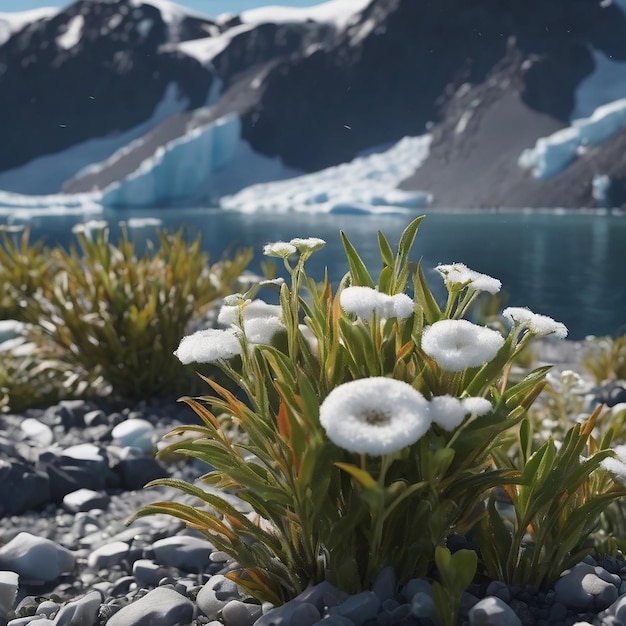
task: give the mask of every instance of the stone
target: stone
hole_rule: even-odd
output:
[[[367,621],[376,617],[381,603],[377,595],[372,591],[366,591],[356,594],[350,597],[338,607],[338,614],[348,618],[357,626],[360,626]]]
[[[124,421],[114,427],[111,434],[113,439],[113,444],[123,447],[134,447],[139,449],[145,453],[150,453],[153,451],[154,441],[156,437],[154,426],[146,420],[138,418],[132,418]]]
[[[98,613],[103,597],[98,591],[92,591],[79,598],[70,602],[61,608],[56,617],[54,622],[55,626],[95,626],[98,621]]]
[[[194,610],[193,603],[188,599],[172,589],[167,587],[157,587],[135,602],[123,607],[108,620],[107,626],[183,626],[192,621]]]
[[[0,548],[0,568],[18,573],[20,577],[30,581],[48,582],[57,579],[62,573],[71,571],[75,563],[75,558],[72,552],[48,539],[38,537],[26,532],[21,532],[10,541]]]
[[[255,626],[311,626],[316,623],[321,619],[321,614],[315,606],[306,602],[301,602],[296,600],[292,600],[282,605],[268,611],[255,622]],[[350,623],[354,626],[353,622]]]
[[[219,574],[210,577],[206,584],[200,590],[196,598],[196,603],[199,609],[210,619],[215,620],[218,614],[228,602],[234,599],[239,599],[240,595],[239,588],[234,582]]]
[[[63,498],[63,506],[69,511],[74,513],[81,512],[86,512],[95,509],[106,509],[109,503],[110,499],[106,492],[87,489],[80,489],[67,494]]]
[[[50,485],[48,475],[19,461],[13,460],[9,461],[0,459],[0,517],[19,514],[27,510],[36,508],[50,501]]]
[[[90,553],[88,559],[88,566],[95,569],[101,569],[110,568],[120,563],[127,555],[130,549],[127,543],[119,541],[115,541],[101,546]]]
[[[432,596],[423,592],[416,592],[411,599],[411,612],[413,616],[420,618],[425,618],[432,619],[434,616],[434,602]]]
[[[556,600],[570,609],[577,611],[588,611],[605,609],[617,599],[618,590],[614,583],[603,579],[612,576],[608,572],[601,578],[598,574],[604,571],[587,563],[579,563],[570,570],[564,573],[555,584]]]
[[[187,572],[203,572],[210,566],[209,555],[214,547],[205,539],[184,535],[164,538],[153,543],[153,548],[155,561],[160,564],[169,567],[175,567]]]
[[[477,603],[469,610],[469,620],[470,626],[522,626],[522,622],[510,607],[499,598],[492,596],[488,596]]]
[[[17,594],[19,577],[17,573],[12,571],[0,571],[0,622],[8,617],[8,612],[12,610]]]
[[[161,580],[168,575],[167,571],[151,560],[147,559],[138,559],[133,564],[133,575],[139,585],[147,587],[154,587],[158,585],[160,580]]]
[[[383,602],[388,599],[394,598],[396,591],[397,581],[394,569],[390,566],[389,566],[382,569],[377,576],[372,587],[372,591],[377,595],[381,602]]]
[[[146,456],[142,453],[136,456],[137,449],[133,448],[122,448],[117,455],[119,459],[114,466],[114,470],[120,479],[121,486],[126,489],[131,490],[141,489],[149,482],[158,478],[168,477],[168,472],[164,465],[155,458],[151,456]]]
[[[222,620],[226,626],[252,626],[262,614],[262,607],[257,604],[245,603],[238,600],[231,600],[222,608]]]
[[[33,444],[42,447],[49,447],[54,441],[54,434],[49,426],[37,419],[33,418],[26,418],[21,423],[21,429],[26,438]]]

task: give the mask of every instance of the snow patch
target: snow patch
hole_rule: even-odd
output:
[[[83,15],[78,14],[71,19],[67,26],[66,31],[55,39],[59,47],[68,50],[74,47],[79,42],[82,35],[84,24],[84,19]]]
[[[349,25],[354,15],[362,11],[370,4],[371,0],[331,0],[310,7],[266,6],[244,11],[239,16],[242,22],[250,24],[269,23],[284,23],[303,22],[309,20],[324,23],[333,23],[337,28],[342,29]]]
[[[123,180],[115,183],[106,189],[101,197],[104,206],[123,206],[128,207],[155,206],[188,196],[193,195],[199,185],[213,170],[218,170],[233,158],[240,135],[241,125],[239,116],[231,115],[220,119],[209,125],[195,129],[184,136],[160,147],[154,156],[146,160],[135,173]]]
[[[544,179],[556,175],[569,165],[586,146],[596,145],[604,141],[622,129],[626,126],[626,97],[597,108],[590,117],[573,121],[572,126],[560,130],[547,137],[539,138],[536,143],[534,148],[524,150],[518,160],[519,166],[525,169],[531,169],[534,177]]]
[[[0,188],[10,192],[29,194],[55,194],[60,191],[64,183],[80,173],[91,171],[93,166],[85,166],[85,164],[99,163],[110,157],[118,150],[131,149],[133,141],[142,136],[163,120],[170,116],[185,110],[188,105],[187,99],[179,99],[176,83],[171,83],[166,90],[164,96],[149,120],[130,130],[120,133],[116,132],[104,137],[96,137],[57,153],[41,156],[19,167],[0,172]],[[95,165],[95,171],[102,166]]]
[[[50,18],[59,13],[59,9],[52,7],[43,7],[31,10],[16,12],[0,12],[0,45],[4,44],[14,33],[19,31],[30,23],[38,20]]]
[[[387,150],[355,158],[352,162],[339,165],[284,181],[253,185],[236,194],[222,198],[219,205],[224,209],[239,211],[244,213],[265,212],[285,213],[294,212],[355,214],[401,212],[426,206],[431,200],[429,193],[418,191],[403,191],[396,188],[400,182],[409,176],[427,157],[431,138],[430,134],[417,137],[406,137]]]

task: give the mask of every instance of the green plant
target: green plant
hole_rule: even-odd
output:
[[[5,228],[1,230],[0,243],[0,319],[8,319],[23,320],[23,306],[25,301],[32,298],[34,294],[45,289],[51,277],[54,273],[53,260],[43,241],[30,243],[30,230],[27,226],[22,231]]]
[[[203,330],[183,338],[176,353],[181,362],[214,362],[240,389],[237,394],[206,378],[211,395],[182,399],[199,415],[203,424],[176,428],[170,435],[187,437],[170,445],[162,454],[178,453],[206,461],[214,468],[193,484],[173,479],[155,480],[151,485],[170,485],[196,498],[197,506],[178,502],[159,502],[139,510],[133,518],[165,512],[201,531],[213,544],[234,557],[241,569],[228,575],[258,598],[280,604],[312,584],[325,579],[352,593],[370,587],[381,568],[392,565],[400,581],[439,573],[441,590],[455,598],[453,610],[438,609],[443,623],[453,623],[463,586],[470,581],[473,557],[451,555],[442,550],[451,534],[469,534],[487,513],[486,503],[496,488],[532,490],[537,488],[536,457],[525,456],[520,467],[506,460],[510,444],[528,421],[527,412],[545,385],[546,367],[535,370],[514,384],[508,375],[513,362],[536,335],[566,336],[564,325],[523,308],[509,307],[502,312],[510,327],[506,334],[463,320],[480,291],[498,292],[500,282],[459,264],[438,266],[449,296],[442,307],[433,296],[420,266],[409,259],[421,218],[416,219],[402,233],[396,254],[382,233],[377,234],[383,268],[376,282],[348,239],[342,234],[349,272],[334,293],[326,275],[320,284],[306,274],[305,261],[325,243],[315,237],[268,244],[264,253],[282,259],[290,281],[269,281],[279,289],[279,306],[256,300],[257,288],[227,298],[219,317],[228,328]],[[560,479],[564,489],[576,490],[587,485],[601,460],[599,455],[576,473],[564,472]],[[492,549],[504,553],[518,539],[502,531]],[[233,437],[222,426],[221,415],[229,415],[241,431]],[[487,555],[479,570],[490,565],[488,547],[478,534],[479,553]],[[522,496],[514,501],[524,522],[527,513]],[[575,431],[565,449],[579,446],[582,436]],[[449,564],[468,560],[456,578]],[[546,468],[553,455],[549,444],[541,455]],[[574,527],[582,542],[589,526]],[[488,519],[497,520],[491,506]]]
[[[503,514],[496,506],[495,492],[489,499],[488,514],[481,522],[480,535],[481,557],[486,570],[492,578],[516,585],[530,584],[538,588],[551,585],[564,570],[572,567],[593,550],[592,533],[599,527],[602,514],[610,503],[626,495],[626,491],[613,483],[601,466],[606,459],[614,455],[609,446],[611,433],[598,445],[591,435],[601,410],[600,406],[583,424],[576,424],[570,428],[559,446],[551,437],[534,452],[529,421],[523,422],[520,429],[521,462],[516,463],[502,451],[495,451],[496,467],[520,471],[521,481],[503,486],[511,504],[510,515]],[[507,524],[512,525],[512,532],[507,528]]]
[[[210,266],[198,238],[189,246],[180,231],[174,235],[158,231],[158,245],[152,245],[139,257],[125,228],[117,244],[110,243],[106,224],[91,230],[84,228],[77,230],[78,248],[73,244],[68,252],[58,248],[48,251],[53,260],[54,274],[25,301],[22,316],[31,322],[36,338],[54,359],[63,362],[76,373],[76,381],[94,384],[99,378],[112,388],[115,395],[124,398],[139,398],[166,393],[176,389],[186,375],[185,370],[173,355],[180,338],[193,320],[197,321],[217,299],[232,291],[240,274],[250,261],[250,250],[237,252],[232,259],[225,259]]]
[[[456,626],[458,622],[458,616],[461,597],[463,593],[474,578],[477,568],[477,556],[474,551],[463,549],[451,554],[449,550],[442,546],[437,546],[435,550],[435,559],[439,580],[433,583],[432,590],[436,616],[440,626]]]
[[[605,337],[598,337],[588,339],[585,345],[585,349],[582,361],[583,366],[594,378],[596,383],[599,384],[608,379],[626,379],[626,334],[617,338]]]

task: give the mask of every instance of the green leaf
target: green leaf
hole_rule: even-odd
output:
[[[393,268],[394,264],[394,257],[392,249],[388,241],[382,232],[378,230],[378,243],[383,264],[383,265],[388,267]]]
[[[377,490],[377,483],[369,473],[351,464],[340,462],[338,462],[334,465],[351,475],[365,490]]]
[[[349,265],[351,277],[351,284],[355,286],[366,286],[372,288],[376,287],[366,266],[342,230],[341,237],[346,255]]]

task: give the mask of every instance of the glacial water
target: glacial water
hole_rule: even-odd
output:
[[[441,278],[431,269],[438,263],[462,262],[474,269],[500,278],[508,306],[527,306],[536,312],[549,315],[566,324],[572,339],[581,339],[588,335],[626,334],[626,216],[582,213],[506,212],[430,212],[420,228],[414,249],[415,261],[422,257],[429,281],[442,295]],[[215,261],[232,246],[253,246],[256,253],[252,270],[258,270],[262,246],[266,242],[308,236],[320,237],[328,241],[325,249],[312,257],[308,264],[309,274],[321,278],[325,266],[335,286],[347,270],[339,232],[345,232],[373,272],[379,272],[380,264],[375,231],[382,230],[394,246],[411,217],[407,215],[250,214],[191,208],[187,209],[142,211],[109,211],[98,217],[109,221],[114,239],[119,231],[118,220],[137,220],[158,217],[166,228],[184,227],[190,238],[201,232],[204,246]],[[86,219],[82,214],[29,216],[33,238],[44,236],[48,243],[66,245],[72,240],[71,227]],[[145,224],[132,228],[132,236],[140,244],[154,236],[154,225]],[[8,215],[0,217],[1,223],[23,221],[24,213],[17,219]]]

